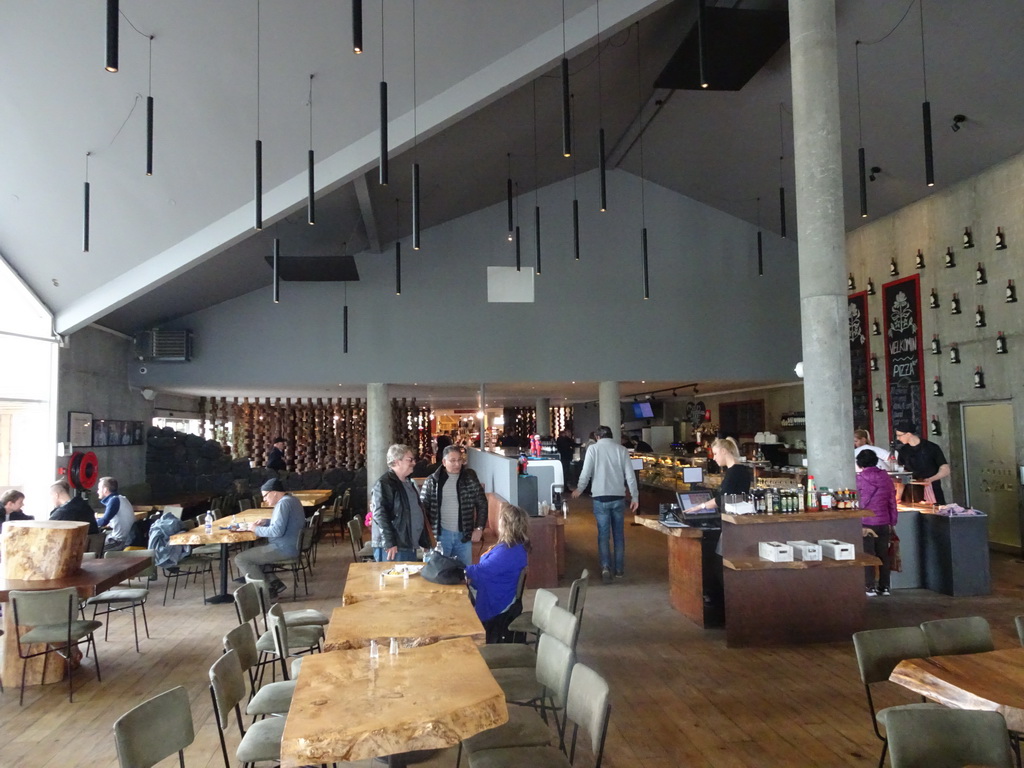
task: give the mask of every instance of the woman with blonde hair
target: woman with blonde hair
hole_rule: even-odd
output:
[[[498,643],[507,630],[508,624],[523,610],[517,591],[520,574],[527,565],[530,544],[528,530],[528,517],[525,510],[505,502],[500,509],[498,519],[498,542],[481,556],[479,563],[470,565],[466,569],[467,580],[475,591],[475,609],[486,630],[488,643]]]
[[[685,510],[685,512],[697,512],[703,510],[710,510],[719,509],[722,504],[721,499],[728,494],[744,494],[749,492],[752,482],[752,472],[750,468],[739,463],[740,453],[737,443],[732,437],[717,438],[712,444],[712,456],[723,472],[723,478],[717,496],[709,501]]]

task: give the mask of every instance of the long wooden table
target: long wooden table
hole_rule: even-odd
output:
[[[479,645],[486,642],[486,633],[464,589],[461,593],[433,593],[428,596],[408,592],[379,599],[357,602],[336,608],[327,627],[324,642],[324,651],[357,649],[370,646],[370,640],[376,640],[385,653],[393,636],[403,648],[429,644],[458,637],[466,637]]]
[[[928,698],[951,708],[996,711],[1003,715],[1011,731],[1024,732],[1024,647],[971,654],[940,656],[900,661],[890,676],[889,680]]]
[[[319,506],[327,502],[333,494],[333,490],[329,489],[316,489],[312,490],[294,491],[287,492],[292,496],[298,499],[303,506],[314,508]]]
[[[501,725],[509,719],[504,695],[471,638],[459,638],[402,650],[393,657],[384,646],[378,660],[371,660],[366,649],[335,651],[307,656],[302,664],[284,731],[281,749],[281,768],[360,760],[418,750],[445,748],[481,731]]]
[[[386,562],[350,563],[343,592],[343,605],[347,606],[362,601],[379,599],[397,595],[419,595],[439,593],[449,593],[466,594],[465,584],[449,585],[435,584],[424,579],[417,574],[405,579],[399,576],[385,576],[382,585],[381,574],[400,564],[390,561]]]
[[[206,534],[202,519],[200,525],[191,530],[172,535],[169,539],[169,544],[193,546],[215,544],[220,544],[220,593],[207,598],[206,602],[212,604],[220,604],[234,601],[228,590],[228,548],[230,544],[256,541],[258,537],[252,530],[228,530],[229,526],[235,523],[244,523],[251,525],[268,516],[263,510],[249,510],[240,514],[220,518],[214,521],[212,533]]]

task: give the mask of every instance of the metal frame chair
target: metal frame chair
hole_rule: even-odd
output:
[[[145,610],[145,604],[148,598],[149,591],[148,587],[132,587],[130,578],[126,585],[120,585],[86,600],[85,605],[92,605],[94,609],[93,620],[99,615],[106,615],[130,609],[132,614],[136,652],[139,652],[136,607],[141,608],[146,636],[149,640],[148,622]],[[108,558],[143,555],[154,557],[154,550],[132,550],[130,551],[113,551],[106,554]],[[139,578],[151,581],[156,580],[157,568],[154,564],[139,574]],[[109,619],[104,626],[104,640],[108,641]],[[104,610],[100,613],[99,606],[104,606]]]
[[[915,768],[922,765],[931,768],[958,768],[965,765],[984,765],[993,768],[1011,768],[1015,764],[1005,718],[999,712],[951,709],[942,707],[923,709],[919,707],[896,706],[888,709],[887,731],[890,745],[890,759],[892,768]]]
[[[271,715],[282,715],[287,713],[294,695],[295,681],[289,680],[274,682],[259,686],[254,670],[259,666],[259,656],[253,636],[248,625],[243,623],[238,625],[223,636],[222,641],[225,652],[234,651],[237,655],[242,668],[249,678],[250,690],[245,712],[255,719]]]
[[[558,604],[558,598],[553,592],[540,587],[535,593],[533,609],[522,613],[512,621],[509,627],[509,632],[526,634],[526,643],[531,644],[528,636],[533,635],[538,639],[543,632],[544,625],[551,607]],[[536,638],[533,642],[537,642]]]
[[[372,545],[363,543],[363,527],[361,521],[356,518],[351,518],[347,523],[354,562],[368,562],[373,560],[374,555]]]
[[[128,711],[114,722],[113,729],[120,768],[149,768],[177,751],[180,767],[184,768],[184,749],[194,742],[194,729],[188,693],[182,685],[147,700]]]
[[[926,639],[930,656],[953,655],[985,652],[995,650],[989,622],[982,617],[972,616],[936,620],[923,622],[920,627]]]
[[[209,669],[210,690],[225,768],[231,768],[224,733],[231,711],[234,711],[241,739],[236,750],[236,759],[244,764],[266,761],[280,761],[280,743],[285,723],[285,718],[276,717],[258,721],[251,724],[248,730],[243,726],[240,704],[246,698],[244,677],[237,653],[232,649],[223,655]]]
[[[291,628],[310,625],[325,626],[330,623],[330,619],[326,614],[316,609],[309,608],[286,611],[284,613],[285,623]],[[255,579],[247,575],[244,580],[256,587],[265,629],[269,626],[267,622],[267,613],[270,602],[269,592],[265,580]]]

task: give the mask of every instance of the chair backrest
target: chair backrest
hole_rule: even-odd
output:
[[[91,552],[98,558],[102,558],[106,538],[106,534],[102,533],[87,535],[86,552]]]
[[[573,581],[570,587],[567,605],[567,609],[581,620],[589,582],[589,571],[585,568],[579,578]]]
[[[550,634],[546,633],[540,637],[538,644],[536,667],[536,676],[537,682],[544,686],[552,698],[556,707],[564,708],[572,669],[575,659],[575,654],[573,650]]]
[[[861,678],[865,686],[888,680],[890,675],[898,663],[906,659],[928,657],[929,649],[925,635],[920,627],[913,626],[861,631],[853,634],[853,642]]]
[[[982,765],[994,768],[1010,768],[1015,765],[1005,720],[999,712],[986,711],[896,706],[886,710],[886,727],[892,768],[917,768],[922,765],[931,768],[958,768],[965,765]]]
[[[524,566],[520,572],[517,584],[515,601],[521,604],[525,591],[525,587],[528,575],[528,566]]]
[[[551,591],[543,588],[539,588],[535,595],[532,613],[532,620],[535,626],[541,630],[546,632],[546,625],[548,617],[552,608],[558,604],[558,597]]]
[[[151,565],[139,573],[136,578],[141,578],[151,580],[155,580],[157,576],[157,568],[155,564],[155,555],[154,550],[150,549],[144,550],[136,550],[120,551],[114,550],[106,553],[106,558],[130,557],[147,556],[151,558]]]
[[[246,584],[252,584],[256,589],[261,613],[264,621],[264,625],[267,626],[267,611],[270,604],[269,591],[265,579],[256,579],[246,574],[245,579]]]
[[[574,723],[569,757],[570,763],[574,761],[578,730],[581,726],[590,738],[591,749],[595,757],[594,768],[600,768],[610,713],[610,690],[606,681],[595,671],[583,664],[577,663],[573,668],[567,696],[566,718]]]
[[[233,592],[233,596],[239,623],[244,624],[252,623],[255,632],[259,631],[256,621],[263,613],[260,603],[257,587],[250,582],[242,585]]]
[[[544,633],[551,635],[570,648],[575,651],[579,633],[579,621],[576,615],[556,605],[550,609]]]
[[[83,561],[86,560],[95,560],[97,557],[96,553],[87,551],[83,553],[82,557]]]
[[[1016,616],[1015,619],[1015,625],[1017,632],[1019,641],[1022,646],[1024,646],[1024,616]]]
[[[925,622],[920,625],[927,641],[930,656],[976,653],[995,650],[989,623],[984,618],[976,616],[936,620]]]
[[[314,527],[307,526],[302,530],[300,540],[300,552],[307,552],[311,549],[316,531]]]
[[[253,500],[244,498],[238,500],[239,511],[245,511],[254,507]]]
[[[222,727],[226,725],[231,711],[247,697],[245,682],[238,656],[236,652],[232,650],[222,655],[211,667],[209,671],[210,681],[219,721]]]
[[[198,527],[199,523],[199,518],[190,518],[192,519],[182,521],[182,530],[187,531],[192,530]]]
[[[243,623],[238,625],[223,636],[222,641],[225,651],[235,651],[242,669],[248,671],[257,665],[259,656],[254,637],[250,628],[247,624]]]
[[[349,529],[354,555],[362,548],[363,544],[361,520],[360,522],[357,518],[351,518],[347,524]]]
[[[31,627],[69,623],[73,618],[78,602],[77,590],[73,587],[63,589],[28,591],[11,590],[9,594],[16,625]]]
[[[276,651],[279,656],[283,658],[287,657],[289,647],[288,628],[285,620],[283,608],[279,604],[275,604],[269,608],[267,615],[268,631],[273,633]]]
[[[181,751],[194,742],[194,731],[188,693],[182,685],[149,699],[130,710],[115,721],[113,727],[119,764],[123,768],[149,768],[169,756]]]

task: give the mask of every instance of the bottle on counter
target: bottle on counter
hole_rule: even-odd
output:
[[[528,460],[524,452],[521,452],[519,457],[518,464],[518,475],[526,475],[527,473]]]
[[[213,525],[214,519],[212,511],[208,510],[205,516],[204,529],[206,534],[211,534],[213,529]]]
[[[817,487],[814,480],[814,476],[809,474],[806,489],[806,511],[810,512],[819,511]]]

